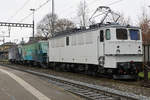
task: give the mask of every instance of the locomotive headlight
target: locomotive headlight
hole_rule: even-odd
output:
[[[116,51],[116,54],[120,54],[120,50],[118,48]]]
[[[140,50],[138,50],[138,54],[141,54],[142,51]]]

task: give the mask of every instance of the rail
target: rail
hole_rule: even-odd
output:
[[[65,90],[81,96],[88,99],[89,100],[150,100],[150,98],[145,96],[138,95],[131,93],[124,92],[117,90],[101,86],[95,85],[90,84],[82,82],[71,80],[60,77],[55,76],[43,73],[41,73],[29,70],[25,70],[20,68],[13,67],[15,66],[0,64],[3,66],[4,66],[17,70],[25,72],[39,76],[44,77],[48,79],[50,83],[57,85],[65,89]]]

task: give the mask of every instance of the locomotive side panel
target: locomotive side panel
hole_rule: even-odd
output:
[[[98,39],[99,31],[96,30],[94,31],[84,33],[74,34],[67,36],[60,37],[49,40],[49,62],[59,62],[72,63],[89,64],[93,64],[98,65],[98,42],[97,44]]]

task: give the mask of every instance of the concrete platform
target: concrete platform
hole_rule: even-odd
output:
[[[41,78],[37,76],[32,75],[27,73],[14,70],[4,67],[0,66],[0,100],[84,100],[68,92],[64,91],[64,90],[49,83],[48,80]]]

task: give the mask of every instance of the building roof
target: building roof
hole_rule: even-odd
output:
[[[9,46],[18,45],[16,43],[8,42],[5,43],[1,45],[0,46]]]

